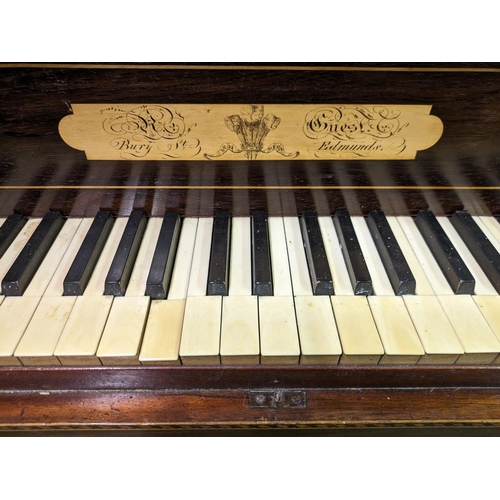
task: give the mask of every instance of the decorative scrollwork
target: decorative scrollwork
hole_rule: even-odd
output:
[[[121,157],[126,159],[143,158],[149,155],[154,149],[162,158],[177,158],[195,156],[201,151],[200,140],[186,136],[196,124],[189,127],[185,124],[184,117],[175,110],[164,106],[144,104],[127,111],[114,107],[101,110],[101,114],[106,113],[106,118],[102,123],[103,129],[109,134],[116,136],[110,143],[111,147],[120,153]]]
[[[146,139],[154,141],[161,139],[177,139],[184,135],[186,129],[184,119],[180,114],[165,107],[153,105],[143,105],[123,113],[117,112],[110,114],[103,123],[103,127],[108,133],[121,135],[122,134],[131,134],[134,140]]]
[[[406,140],[398,134],[408,126],[408,122],[403,123],[399,120],[401,113],[397,108],[391,110],[384,106],[324,106],[311,110],[306,116],[303,128],[305,136],[316,141],[311,151],[318,158],[323,158],[333,154],[341,158],[369,157],[382,151],[390,151],[396,156],[402,153],[406,148]]]
[[[274,151],[285,157],[293,158],[299,155],[298,151],[287,153],[283,145],[279,143],[274,143],[265,148],[263,144],[265,139],[269,133],[277,128],[281,122],[280,118],[270,113],[264,116],[264,105],[246,105],[241,108],[239,115],[232,115],[225,117],[225,124],[228,129],[236,134],[240,141],[240,148],[231,143],[223,143],[216,153],[203,155],[207,159],[212,159],[220,157],[229,151],[236,154],[244,153],[247,159],[251,160],[256,159],[259,153],[268,154]]]

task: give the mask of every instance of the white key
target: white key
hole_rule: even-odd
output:
[[[300,364],[338,364],[342,350],[329,296],[311,296],[296,296],[294,299],[297,324],[299,334],[301,355],[300,360]]]
[[[100,365],[101,363],[96,354],[103,331],[106,324],[114,297],[112,296],[83,296],[76,297],[76,301],[72,309],[55,349],[54,354],[59,360],[62,365]]]
[[[283,217],[289,266],[292,284],[293,296],[303,296],[312,295],[312,289],[311,284],[301,231],[299,219],[295,217]]]
[[[300,352],[293,297],[289,296],[261,296],[259,299],[259,320],[261,351],[261,364],[298,364]]]
[[[213,225],[213,218],[199,218],[189,278],[184,320],[181,337],[180,350],[181,359],[183,364],[220,364],[219,350],[220,346],[220,334],[222,307],[222,296],[206,296]]]
[[[436,296],[414,295],[405,295],[403,299],[425,351],[425,355],[422,356],[418,362],[420,364],[452,364],[456,362],[460,356],[464,354],[463,348],[437,297]]]
[[[330,297],[333,308],[343,352],[340,360],[340,364],[377,364],[384,353],[383,345],[381,341],[366,297],[362,296],[346,295],[347,296],[334,296]]]
[[[171,281],[168,294],[168,299],[185,299],[187,296],[195,243],[198,224],[198,218],[185,218],[183,221],[174,264]]]
[[[404,302],[402,297],[372,296],[368,296],[368,302],[380,336],[382,341],[385,353],[380,360],[380,364],[408,364],[417,363],[420,357],[425,353]]]
[[[76,297],[42,297],[34,314],[15,351],[14,355],[19,358],[24,365],[51,365],[60,364],[58,359],[53,355],[57,344],[76,299]]]
[[[189,280],[188,296],[205,296],[207,289],[208,272],[209,268],[213,222],[213,218],[199,218],[198,224]]]
[[[343,296],[354,295],[351,283],[338,238],[333,222],[332,217],[318,217],[319,224],[332,277],[334,290],[336,295]]]
[[[139,364],[138,356],[149,309],[149,303],[150,299],[147,295],[140,297],[115,297],[98,347],[97,354],[103,365]]]
[[[5,365],[19,365],[22,363],[13,355],[40,301],[40,297],[6,297],[0,307],[0,323],[1,327],[0,344],[0,366]]]
[[[146,327],[139,357],[139,361],[144,365],[149,364],[176,365],[180,365],[179,352],[180,344],[185,307],[185,300],[179,299],[169,299],[165,300],[152,300]]]
[[[258,313],[258,300],[256,296],[252,296],[251,229],[251,219],[247,217],[234,217],[232,221],[231,234],[229,286],[228,296],[222,298],[222,317],[220,351],[222,364],[259,364],[260,355]]]
[[[180,355],[183,364],[192,364],[211,365],[220,363],[219,355],[222,305],[222,296],[193,296],[186,299],[185,313],[180,346]]]
[[[231,233],[229,287],[228,296],[249,296],[252,292],[251,231],[251,219],[248,217],[234,217],[232,220]]]
[[[283,218],[279,217],[269,217],[268,221],[272,274],[274,296],[279,296],[292,297],[292,292],[290,271],[288,259],[286,239],[284,227]]]
[[[261,364],[297,364],[300,356],[300,347],[296,320],[290,269],[288,258],[287,244],[283,217],[269,217],[268,221],[273,287],[274,297],[259,297],[259,325],[261,349]]]
[[[249,295],[243,296],[236,295],[232,296],[223,297],[222,308],[221,343],[220,347],[221,361],[222,364],[258,364],[260,351],[259,339],[258,297]]]
[[[493,362],[500,351],[500,343],[495,334],[491,329],[483,315],[470,295],[455,295],[453,296],[440,296],[439,300],[464,349],[464,354],[458,359],[457,364],[487,364]]]
[[[125,294],[125,296],[144,296],[146,287],[147,280],[161,227],[163,219],[159,217],[149,218],[130,278]]]
[[[474,295],[472,297],[478,308],[481,313],[496,336],[499,341],[500,339],[500,296],[484,296]],[[500,356],[495,360],[495,364],[500,363]]]

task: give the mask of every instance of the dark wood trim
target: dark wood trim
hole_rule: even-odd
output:
[[[379,72],[434,72],[457,73],[465,72],[500,73],[500,67],[496,67],[492,64],[484,66],[477,64],[468,65],[452,64],[448,66],[441,65],[434,67],[430,65],[411,63],[407,65],[383,65],[377,64],[372,66],[367,63],[353,63],[353,65],[328,63],[320,64],[316,63],[304,64],[297,63],[265,64],[236,63],[232,64],[216,63],[205,64],[187,63],[178,64],[172,63],[154,63],[146,64],[136,63],[132,64],[128,63],[0,63],[0,68],[40,68],[63,69],[108,69],[118,70],[122,69],[155,70],[229,70],[252,71],[267,71],[271,70],[282,71],[356,71]]]
[[[117,391],[126,389],[155,391],[162,390],[185,391],[201,390],[282,389],[357,389],[404,388],[418,389],[425,388],[491,388],[500,390],[500,366],[469,365],[463,366],[338,366],[267,366],[262,365],[254,367],[240,366],[195,367],[175,366],[142,366],[110,367],[101,366],[75,367],[0,367],[0,391],[56,390],[106,390]]]

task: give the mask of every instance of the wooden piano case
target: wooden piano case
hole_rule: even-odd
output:
[[[325,216],[344,206],[355,216],[380,207],[389,215],[411,215],[423,208],[445,215],[462,208],[476,215],[500,215],[500,65],[296,65],[52,64],[0,64],[0,217],[16,212],[39,217],[55,209],[68,216],[93,217],[99,209],[112,210],[116,216],[127,216],[134,207],[159,217],[169,208],[185,215],[211,216],[217,210],[230,210],[236,217],[263,208],[273,215],[296,215],[309,208]],[[356,366],[328,365],[260,366],[190,366],[0,367],[0,431],[83,430],[314,429],[380,426],[500,426],[500,366]],[[296,158],[255,146],[245,149],[234,134],[229,151],[217,143],[206,156],[160,158],[144,155],[112,157],[71,147],[60,126],[61,119],[87,111],[77,105],[99,105],[98,113],[111,108],[116,112],[165,103],[197,107],[234,105],[235,113],[276,105],[309,106],[320,109],[379,113],[377,125],[394,126],[394,109],[411,111],[422,106],[443,125],[423,140],[427,143],[405,157],[412,139],[393,145],[398,151],[392,156],[317,154],[320,149],[342,150],[338,144],[316,136],[316,146]],[[294,145],[291,141],[284,145],[284,154],[293,153]],[[269,139],[278,126],[276,120],[269,125]],[[76,128],[86,137],[85,124]],[[357,125],[340,133],[355,132]],[[401,118],[400,129],[408,124]]]

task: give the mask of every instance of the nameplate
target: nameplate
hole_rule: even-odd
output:
[[[304,105],[300,104],[230,104],[72,104],[73,114],[64,117],[59,124],[59,133],[66,144],[85,153],[88,160],[198,160],[215,161],[262,160],[406,160],[415,159],[417,152],[430,148],[439,140],[443,132],[443,124],[438,117],[431,115],[431,105],[329,104]]]

